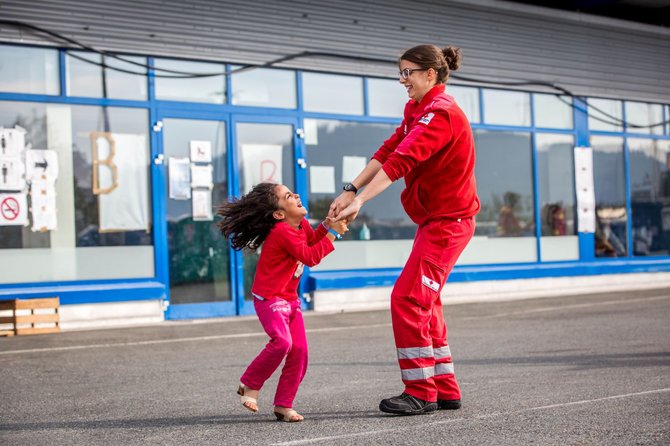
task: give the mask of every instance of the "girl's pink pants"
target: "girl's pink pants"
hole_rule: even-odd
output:
[[[280,298],[264,300],[254,297],[254,306],[259,320],[270,339],[265,347],[247,368],[240,380],[242,384],[254,390],[260,390],[266,381],[286,358],[285,364],[281,372],[274,400],[274,405],[282,407],[291,408],[299,386],[306,373],[308,361],[308,347],[299,298],[290,302]]]

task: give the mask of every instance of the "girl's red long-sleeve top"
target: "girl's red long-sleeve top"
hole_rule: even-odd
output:
[[[406,104],[403,121],[390,138],[386,140],[372,157],[382,163],[382,169],[393,182],[404,176],[406,187],[401,196],[402,204],[410,218],[416,223],[420,225],[432,219],[444,217],[453,218],[465,218],[474,216],[480,210],[480,202],[477,196],[474,172],[475,166],[475,148],[471,127],[465,115],[452,96],[446,94],[444,83],[434,87],[418,102],[411,100]]]
[[[297,229],[284,222],[278,222],[271,230],[263,244],[252,287],[252,292],[255,296],[265,299],[281,298],[290,302],[298,298],[297,289],[304,265],[311,267],[316,265],[327,255],[334,250],[333,244],[326,236],[327,230],[321,223],[315,232],[312,228],[305,218]]]

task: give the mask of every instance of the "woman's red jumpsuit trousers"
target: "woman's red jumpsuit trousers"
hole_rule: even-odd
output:
[[[402,378],[406,388],[404,392],[425,401],[448,400],[457,400],[461,398],[459,387],[455,377],[452,357],[447,338],[447,329],[443,315],[440,293],[456,261],[474,234],[475,224],[471,217],[459,219],[442,218],[426,222],[418,228],[410,256],[394,287],[391,297],[391,312],[394,335]]]

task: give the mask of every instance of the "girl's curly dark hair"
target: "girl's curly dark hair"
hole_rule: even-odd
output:
[[[241,250],[245,248],[255,250],[262,244],[277,221],[272,214],[279,209],[279,201],[275,191],[278,184],[270,183],[259,183],[253,187],[251,191],[240,198],[223,205],[218,209],[217,214],[223,218],[217,224],[222,235],[229,240],[234,250]]]

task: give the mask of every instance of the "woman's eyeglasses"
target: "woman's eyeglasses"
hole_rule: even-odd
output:
[[[426,71],[430,69],[431,68],[423,68],[413,69],[407,68],[400,71],[399,70],[399,75],[404,79],[408,79],[414,71]]]

